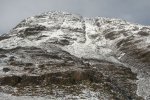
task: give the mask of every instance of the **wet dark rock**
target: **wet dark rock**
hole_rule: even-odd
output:
[[[10,36],[0,36],[0,41],[10,38]]]
[[[117,32],[110,32],[106,34],[105,37],[107,39],[113,40],[117,38]]]
[[[9,65],[16,66],[24,66],[24,63],[19,61],[13,61],[9,63],[11,64]]]
[[[15,61],[15,57],[14,56],[10,56],[12,57],[9,57],[9,61]]]
[[[63,40],[60,40],[58,44],[65,45],[69,45],[69,41],[65,39],[61,39]]]
[[[5,72],[9,72],[11,70],[8,68],[3,68],[4,73]]]
[[[5,76],[7,77],[0,78],[0,84],[2,85],[6,85],[15,86],[20,83],[21,79],[19,76]]]
[[[137,33],[141,36],[149,36],[150,34],[150,33],[142,31],[141,31]]]
[[[31,63],[25,63],[25,66],[30,67],[28,66],[33,66],[35,64]]]
[[[3,58],[8,57],[6,55],[2,54],[0,54],[0,58]]]
[[[43,31],[47,28],[45,26],[39,25],[35,25],[37,26],[32,26],[29,28],[24,29],[26,30],[19,32],[23,34],[19,34],[20,37],[25,37],[38,34],[39,33],[42,31]]]

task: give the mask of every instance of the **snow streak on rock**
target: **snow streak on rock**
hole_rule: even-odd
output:
[[[118,98],[124,100],[137,99],[141,100],[142,98],[147,99],[150,95],[150,90],[149,86],[150,82],[150,27],[148,26],[137,25],[118,19],[112,19],[99,17],[93,18],[84,18],[80,15],[76,15],[64,12],[59,12],[53,11],[25,19],[7,34],[0,36],[0,68],[1,80],[0,84],[3,86],[5,84],[12,86],[21,87],[21,86],[25,87],[34,83],[30,80],[34,78],[37,84],[41,82],[47,85],[55,83],[60,84],[58,80],[62,82],[66,83],[66,79],[69,85],[75,82],[81,81],[81,83],[76,85],[74,88],[82,88],[78,94],[77,98],[81,96],[82,92],[84,94],[83,98],[87,96],[87,92],[83,92],[89,89],[84,87],[87,86],[85,81],[89,80],[92,85],[91,89],[95,88],[93,84],[99,84],[100,89],[96,90],[90,90],[93,96],[98,95],[94,98],[109,99],[114,99]],[[63,91],[67,90],[65,85],[65,87],[60,87]],[[97,81],[94,77],[99,78],[101,74],[101,79]],[[98,73],[100,74],[91,74],[91,72]],[[106,85],[107,89],[102,89]],[[7,89],[2,89],[0,90],[4,91]],[[11,82],[11,79],[16,80]],[[45,90],[48,94],[49,91]],[[76,76],[77,73],[80,76]],[[10,81],[6,80],[10,78]],[[58,79],[57,81],[53,79]],[[82,84],[85,86],[80,86]],[[73,96],[71,93],[69,95]],[[72,84],[70,87],[72,88]],[[23,92],[27,90],[23,90]]]

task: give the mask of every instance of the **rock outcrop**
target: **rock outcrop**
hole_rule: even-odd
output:
[[[28,97],[35,96],[39,96],[44,98],[53,99],[83,99],[106,100],[148,100],[150,96],[150,34],[150,27],[147,26],[137,25],[118,19],[100,18],[102,17],[90,18],[84,18],[80,15],[76,15],[64,12],[58,12],[54,11],[54,12],[43,13],[43,14],[36,16],[27,18],[21,22],[13,29],[7,34],[0,36],[0,89],[1,93],[11,94],[18,97],[26,96]]]

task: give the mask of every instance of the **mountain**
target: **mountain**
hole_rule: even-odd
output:
[[[83,18],[82,16],[63,12],[52,11],[28,18],[19,23],[19,24],[8,33],[0,36],[0,99],[14,100],[18,99],[25,100],[34,100],[38,98],[42,100],[56,99],[61,100],[71,99],[102,100],[150,100],[150,27],[135,24],[119,19],[114,19],[98,17],[92,18]]]

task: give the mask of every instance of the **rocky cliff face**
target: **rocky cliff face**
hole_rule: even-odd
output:
[[[21,22],[13,29],[8,34],[0,35],[0,84],[1,98],[10,100],[23,99],[35,100],[37,96],[42,100],[51,99],[74,99],[113,100],[142,100],[144,99],[149,100],[150,96],[150,27],[146,26],[136,25],[122,20],[97,17],[95,18],[84,18],[80,15],[76,15],[64,12],[57,12],[55,11],[46,13],[36,16],[27,18]],[[3,93],[11,94],[12,96],[3,95]]]

